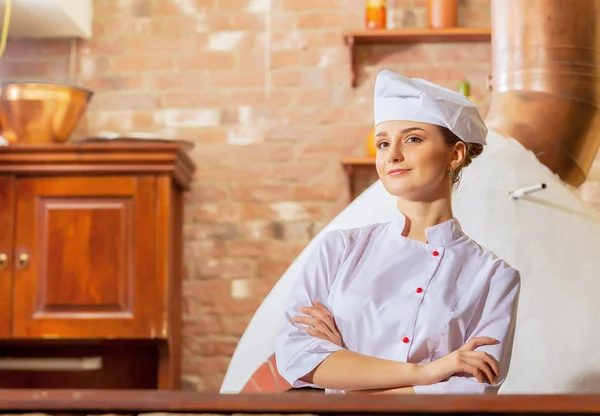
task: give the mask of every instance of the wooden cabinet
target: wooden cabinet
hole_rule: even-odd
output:
[[[155,368],[156,388],[177,388],[179,384],[182,247],[182,192],[188,189],[195,166],[177,143],[139,143],[98,143],[32,146],[18,145],[0,149],[0,340],[5,350],[0,349],[0,355],[22,355],[29,349],[39,358],[47,344],[47,354],[54,356],[53,348],[72,349],[77,357],[88,354],[82,343],[91,348],[102,342],[106,362],[114,361],[115,355],[127,360],[156,358],[156,362],[146,363],[148,368]],[[146,345],[145,353],[139,353],[140,343]],[[98,379],[89,385],[98,387]],[[116,375],[112,374],[106,380],[114,380]]]

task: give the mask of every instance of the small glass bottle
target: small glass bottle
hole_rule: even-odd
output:
[[[366,7],[365,18],[366,28],[370,30],[385,29],[387,22],[387,9],[386,0],[366,0]]]

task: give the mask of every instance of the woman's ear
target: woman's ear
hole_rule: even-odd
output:
[[[466,155],[466,151],[467,151],[465,142],[460,140],[453,146],[453,150],[450,161],[450,170],[454,171],[460,167],[463,163],[465,159]]]

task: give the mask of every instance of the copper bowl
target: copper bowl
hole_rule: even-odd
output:
[[[87,89],[65,84],[26,82],[7,82],[0,85],[0,134],[10,142],[29,143],[42,143],[65,142],[69,139],[87,108],[89,102],[93,96],[93,92]]]

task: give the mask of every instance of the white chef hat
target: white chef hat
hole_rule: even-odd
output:
[[[374,93],[374,110],[375,126],[384,121],[405,120],[432,124],[446,127],[462,140],[468,142],[486,144],[487,128],[476,107],[463,95],[459,93],[422,79],[405,77],[388,70],[383,70],[377,75]]]

